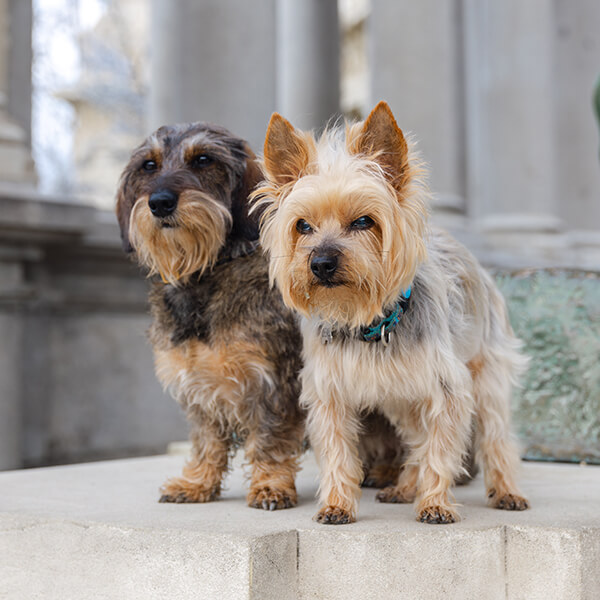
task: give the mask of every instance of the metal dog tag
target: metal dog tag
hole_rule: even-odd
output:
[[[321,326],[321,338],[323,345],[326,345],[332,342],[333,337],[331,327],[327,326]]]

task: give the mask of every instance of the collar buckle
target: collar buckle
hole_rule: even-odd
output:
[[[391,334],[391,331],[387,331],[386,328],[386,323],[383,323],[381,328],[380,337],[383,346],[386,347],[389,345],[390,338]]]

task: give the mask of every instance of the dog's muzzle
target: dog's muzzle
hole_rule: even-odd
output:
[[[334,284],[333,279],[338,268],[339,264],[339,252],[335,251],[329,251],[316,254],[312,257],[310,264],[311,271],[319,281],[322,284],[330,286]]]
[[[151,194],[148,201],[148,205],[152,214],[158,218],[164,218],[173,214],[177,207],[178,197],[175,193],[170,190],[160,190]]]

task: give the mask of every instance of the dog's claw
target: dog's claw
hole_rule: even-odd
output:
[[[432,506],[424,509],[418,514],[417,520],[424,523],[433,524],[448,524],[456,522],[457,516],[448,510],[438,506]]]
[[[285,492],[265,487],[260,489],[253,489],[247,499],[248,505],[253,508],[262,509],[266,511],[272,511],[289,508],[295,506],[297,501],[295,495],[293,497],[290,492]]]
[[[509,493],[505,494],[501,497],[494,500],[496,494],[494,490],[489,493],[488,497],[491,501],[490,503],[492,507],[503,510],[516,511],[521,511],[529,508],[529,502],[524,498],[516,494]]]
[[[349,512],[341,508],[332,506],[326,506],[320,510],[314,518],[315,521],[322,524],[332,524],[334,525],[353,523],[355,520]]]

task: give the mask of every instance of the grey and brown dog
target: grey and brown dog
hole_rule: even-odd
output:
[[[258,233],[256,219],[248,216],[247,195],[261,178],[254,156],[246,142],[220,127],[200,123],[160,128],[135,150],[121,177],[117,200],[117,214],[125,250],[132,253],[154,278],[150,299],[153,321],[150,332],[158,378],[183,407],[191,427],[192,455],[181,477],[168,480],[162,488],[162,502],[205,502],[218,498],[233,446],[242,442],[251,470],[250,489],[247,498],[249,506],[273,510],[293,506],[297,501],[295,479],[304,436],[304,415],[298,405],[301,338],[291,311],[285,307],[278,292],[269,287],[267,262],[257,243]]]

